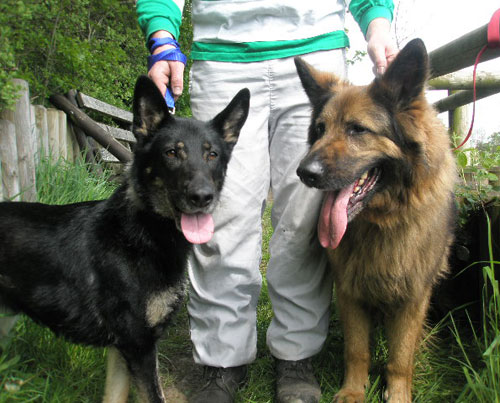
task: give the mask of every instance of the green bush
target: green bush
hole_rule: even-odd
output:
[[[125,109],[130,109],[134,85],[138,76],[147,72],[146,65],[147,51],[144,38],[136,19],[135,0],[129,0],[33,0],[29,2],[17,0],[2,0],[0,6],[0,110],[12,105],[15,100],[15,89],[10,82],[11,78],[22,78],[29,82],[33,103],[47,105],[49,95],[56,93],[65,93],[73,87],[101,100]],[[188,2],[183,33],[190,40],[190,2]],[[188,101],[180,100],[177,106],[181,114],[189,114]],[[190,43],[181,37],[182,49],[187,49]]]
[[[459,170],[460,180],[456,188],[455,193],[459,201],[459,210],[460,224],[464,225],[467,221],[471,213],[476,211],[493,199],[498,196],[500,191],[498,169],[500,166],[500,133],[493,133],[486,142],[480,142],[471,147],[455,151],[457,163]]]

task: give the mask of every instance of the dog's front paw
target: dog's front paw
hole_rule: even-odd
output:
[[[392,387],[394,388],[387,389],[384,393],[384,400],[389,403],[411,403],[412,401],[411,395],[411,391],[410,391],[403,387]]]
[[[334,397],[333,402],[336,403],[363,403],[365,399],[365,395],[364,391],[359,391],[351,389],[346,388],[342,388]]]

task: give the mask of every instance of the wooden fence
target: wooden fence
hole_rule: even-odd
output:
[[[439,90],[448,89],[449,96],[438,101],[434,105],[439,113],[448,111],[450,131],[460,134],[465,134],[461,125],[460,108],[472,102],[473,98],[473,81],[471,72],[468,76],[452,74],[460,70],[474,65],[475,60],[480,51],[487,43],[488,24],[476,29],[429,53],[431,68],[431,79],[429,83],[429,88]],[[476,83],[476,100],[500,93],[500,76],[482,72],[477,78]],[[491,47],[484,52],[479,61],[483,62],[500,57],[500,47]]]
[[[131,125],[132,116],[130,112],[119,109],[73,90],[65,95],[52,95],[49,101],[59,109],[30,105],[28,84],[21,80],[15,80],[22,88],[22,94],[13,111],[0,111],[0,175],[2,179],[0,190],[0,199],[32,201],[36,200],[35,178],[35,168],[41,156],[49,156],[54,159],[63,158],[71,162],[83,155],[87,162],[94,163],[96,158],[108,162],[126,162],[131,159],[130,144],[135,140],[127,128]],[[487,24],[429,53],[432,72],[430,88],[456,90],[457,92],[435,103],[435,108],[440,112],[453,111],[472,101],[472,77],[460,80],[446,75],[463,68],[473,65],[477,54],[487,42]],[[500,82],[497,77],[479,77],[476,94],[478,99],[500,92]],[[111,127],[97,122],[87,116],[86,111],[92,111],[112,119],[123,128]],[[489,60],[500,56],[500,48],[491,48],[484,53],[481,61]]]
[[[21,88],[21,96],[12,111],[8,110],[0,112],[0,166],[2,182],[0,189],[0,199],[31,201],[36,201],[35,174],[35,169],[42,156],[62,157],[73,162],[79,152],[71,126],[67,122],[66,114],[62,111],[54,108],[47,108],[43,106],[30,104],[28,84],[22,80],[14,80]]]
[[[29,201],[36,201],[35,168],[41,158],[51,158],[54,162],[61,158],[72,163],[78,158],[84,158],[88,163],[95,164],[97,160],[110,163],[131,161],[130,144],[136,140],[131,132],[122,128],[114,127],[95,121],[88,116],[86,112],[91,111],[103,117],[107,117],[120,122],[125,127],[130,127],[132,120],[132,114],[74,90],[69,91],[66,95],[52,95],[49,101],[58,108],[46,108],[41,105],[30,105],[28,84],[22,80],[13,80],[22,88],[20,97],[13,110],[0,112],[0,176],[2,180],[0,184],[0,200]]]

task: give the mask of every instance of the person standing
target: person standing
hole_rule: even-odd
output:
[[[251,93],[250,113],[233,152],[219,206],[214,213],[215,233],[210,242],[196,246],[189,268],[191,285],[188,305],[194,360],[205,367],[205,385],[194,397],[193,402],[232,402],[237,389],[245,380],[248,366],[256,357],[256,309],[262,281],[259,269],[261,257],[261,218],[270,189],[273,197],[271,219],[274,231],[270,244],[270,258],[266,275],[274,315],[267,331],[267,344],[276,361],[276,396],[278,402],[318,402],[321,392],[313,372],[311,358],[320,351],[326,338],[333,284],[325,255],[317,239],[316,228],[322,196],[320,191],[305,187],[296,174],[297,165],[308,150],[307,140],[311,109],[295,68],[293,57],[299,56],[318,69],[346,76],[345,48],[350,44],[344,29],[345,0],[192,0],[193,44],[191,50],[190,92],[193,117],[202,120],[212,119],[241,88],[248,87]],[[146,37],[154,58],[150,60],[149,75],[163,93],[170,92],[175,100],[183,93],[183,60],[170,60],[172,54],[179,55],[178,44],[170,39],[178,38],[184,4],[182,0],[137,0],[138,22]],[[391,0],[351,0],[349,9],[365,36],[368,50],[377,74],[382,74],[398,51],[389,35],[394,5]]]

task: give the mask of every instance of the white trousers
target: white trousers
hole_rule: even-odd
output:
[[[307,141],[311,112],[310,105],[297,75],[293,57],[252,63],[236,63],[195,61],[191,69],[190,91],[193,116],[201,120],[211,119],[224,108],[241,88],[248,87],[251,93],[250,112],[233,152],[219,206],[214,214],[215,234],[211,242],[196,247],[189,269],[191,287],[188,305],[195,362],[209,366],[228,367],[246,364],[254,360],[256,355],[256,309],[262,281],[259,269],[261,257],[261,218],[270,188],[273,196],[272,221],[274,233],[270,243],[270,259],[266,274],[274,315],[267,333],[267,342],[272,354],[279,359],[296,360],[309,357],[320,351],[327,334],[332,290],[332,276],[326,265],[326,257],[317,240],[316,229],[322,193],[302,185],[296,173],[298,164],[309,148]],[[341,49],[303,55],[306,61],[324,71],[332,71],[345,77],[345,51]]]

